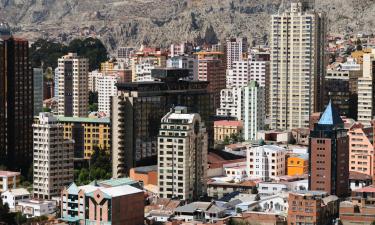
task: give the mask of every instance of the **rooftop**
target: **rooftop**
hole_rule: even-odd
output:
[[[214,126],[226,126],[241,127],[243,126],[241,121],[235,121],[223,120],[219,120],[221,121],[216,121],[214,122]]]
[[[80,123],[102,123],[109,124],[110,122],[110,118],[94,118],[76,117],[63,117],[59,116],[58,118],[57,116],[58,121],[63,122]]]
[[[157,165],[152,165],[150,166],[146,166],[133,168],[135,172],[140,173],[147,173],[153,171],[157,171]]]
[[[320,125],[335,125],[344,124],[343,120],[342,120],[338,111],[333,105],[331,101],[330,101],[322,115],[318,123]]]
[[[375,193],[375,187],[373,186],[369,186],[365,187],[355,190],[355,192],[364,193]]]
[[[4,192],[3,193],[3,194],[8,192],[15,196],[19,196],[30,195],[30,193],[27,189],[23,188],[18,188],[14,189],[10,189]]]
[[[133,194],[138,193],[143,193],[143,191],[137,188],[133,187],[129,185],[125,185],[121,186],[111,187],[107,188],[103,187],[99,187],[100,191],[104,193],[106,197],[110,198]],[[95,190],[86,194],[88,196],[92,197],[95,191]]]
[[[102,186],[113,187],[127,185],[131,185],[137,183],[139,183],[138,182],[129,178],[118,178],[116,179],[111,179],[103,181],[98,182],[99,185]]]
[[[6,171],[0,171],[0,177],[6,177],[15,176],[19,176],[20,174],[20,172]]]
[[[372,180],[372,177],[371,176],[366,174],[353,171],[350,171],[349,174],[349,180]]]

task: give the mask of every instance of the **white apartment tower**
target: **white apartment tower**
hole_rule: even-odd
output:
[[[110,116],[111,108],[111,97],[116,96],[117,94],[117,89],[116,85],[118,81],[118,76],[114,75],[103,75],[99,77],[98,77],[96,81],[97,88],[98,94],[98,110],[99,112],[103,112],[107,115],[105,116]]]
[[[158,171],[159,177],[158,182],[160,198],[171,198],[176,197],[182,200],[196,200],[206,192],[207,164],[207,152],[208,146],[206,129],[201,119],[199,114],[193,114],[187,113],[187,107],[176,107],[162,118],[158,139]]]
[[[375,80],[374,76],[375,72],[375,50],[372,50],[372,52],[368,54],[364,54],[363,59],[363,77],[358,78],[358,121],[366,125],[371,125],[371,121],[374,119],[375,111],[375,102],[374,97]]]
[[[273,145],[264,145],[266,146],[253,147],[249,146],[247,150],[247,173],[248,177],[257,178],[262,180],[267,181],[277,178],[276,177],[285,175],[286,157],[286,150],[281,147]]]
[[[248,65],[249,67],[249,61],[247,60],[243,60],[241,61],[234,61],[233,60],[231,69],[227,69],[227,74],[226,87],[229,88],[241,88],[247,85],[249,81],[249,70]]]
[[[265,88],[260,86],[256,81],[251,81],[248,86],[243,88],[243,98],[242,96],[243,101],[242,108],[243,117],[242,118],[244,126],[244,140],[255,140],[258,130],[264,129],[265,121]]]
[[[248,45],[247,38],[228,38],[226,41],[226,46],[225,44],[226,51],[227,65],[227,69],[231,69],[232,67],[232,63],[235,61],[242,61],[243,59],[243,54],[247,52]]]
[[[238,120],[242,120],[242,90],[243,89],[234,87],[235,88],[230,88],[222,89],[220,93],[220,107],[216,110],[216,114],[220,116],[229,116],[234,117]]]
[[[33,182],[34,198],[49,199],[55,196],[59,196],[61,189],[74,181],[74,166],[73,162],[74,158],[74,141],[72,140],[64,139],[64,128],[62,124],[59,124],[57,118],[49,113],[40,113],[37,122],[33,126],[33,137],[34,141],[33,148]]]
[[[75,117],[86,117],[88,114],[88,100],[89,102],[88,77],[89,63],[88,59],[80,57],[75,53],[69,53],[58,60],[58,76],[59,74],[58,83],[58,116]]]
[[[292,1],[290,10],[281,10],[278,14],[272,15],[271,28],[271,61],[270,84],[270,102],[269,104],[271,124],[271,129],[281,129],[285,130],[302,127],[308,127],[310,117],[314,112],[322,110],[322,79],[324,78],[325,68],[324,52],[326,31],[324,15],[315,12],[311,1]]]

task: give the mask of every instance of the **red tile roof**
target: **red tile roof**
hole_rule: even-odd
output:
[[[226,126],[241,127],[243,126],[241,121],[233,121],[223,120],[219,120],[221,121],[216,121],[214,122],[214,126]]]

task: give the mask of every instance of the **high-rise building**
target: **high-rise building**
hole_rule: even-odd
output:
[[[88,89],[88,78],[89,62],[87,58],[80,57],[75,53],[69,53],[58,60],[59,75],[58,84],[58,115],[63,116],[84,117],[88,115],[89,92]]]
[[[208,87],[208,91],[214,95],[214,105],[215,109],[219,107],[220,103],[220,91],[226,87],[226,71],[224,55],[222,52],[196,52],[197,58],[198,68],[196,72],[195,79],[202,81],[208,81],[209,83]]]
[[[193,45],[192,43],[187,42],[185,43],[175,44],[171,44],[170,49],[170,57],[172,58],[178,56],[182,56],[187,54],[191,54],[193,51],[194,46]]]
[[[161,125],[158,137],[158,175],[159,197],[164,198],[172,198],[176,197],[182,200],[197,200],[206,193],[207,163],[208,142],[206,128],[198,113],[188,113],[186,107],[176,107],[168,113],[161,119]]]
[[[310,190],[324,191],[331,194],[336,195],[340,197],[345,196],[349,193],[349,141],[347,131],[344,127],[344,123],[337,110],[330,101],[318,123],[315,124],[314,129],[310,132],[309,155],[309,186]]]
[[[272,145],[264,145],[266,146],[253,147],[249,146],[247,150],[246,170],[248,177],[258,178],[266,181],[277,178],[277,177],[285,175],[286,171],[286,149],[278,146]]]
[[[74,140],[64,139],[64,126],[58,122],[57,118],[49,113],[40,113],[39,118],[33,126],[34,130],[34,141],[33,172],[33,192],[35,198],[50,199],[55,196],[59,196],[61,189],[74,181],[74,167],[73,163],[74,157]]]
[[[248,50],[248,45],[247,38],[228,38],[226,41],[225,49],[226,51],[226,55],[227,69],[232,69],[232,63],[236,61],[241,61],[245,58],[243,56]]]
[[[33,116],[33,72],[30,64],[29,55],[29,48],[27,40],[11,37],[4,37],[0,36],[0,161],[10,169],[22,170],[23,173],[29,169],[32,159],[32,148],[33,134],[32,130]]]
[[[57,98],[59,93],[59,67],[56,67],[54,71],[53,84],[54,82],[53,86],[54,84],[54,95],[53,97]]]
[[[213,125],[210,116],[214,115],[214,111],[212,103],[212,96],[207,90],[208,82],[202,81],[190,81],[182,79],[189,76],[189,70],[168,68],[164,69],[154,69],[151,75],[161,81],[156,82],[117,83],[118,95],[112,98],[111,120],[112,130],[112,141],[113,177],[122,177],[128,174],[129,170],[135,167],[156,164],[157,148],[157,138],[160,126],[161,119],[173,106],[182,105],[186,106],[190,111],[199,113],[207,128],[209,138],[209,142],[213,143]]]
[[[116,85],[118,81],[119,77],[114,74],[112,75],[106,75],[98,77],[96,81],[96,86],[98,94],[98,111],[100,112],[104,112],[109,118],[110,114],[111,102],[111,97],[115,96],[117,93],[117,89]]]
[[[248,86],[242,89],[243,95],[242,99],[243,101],[242,105],[241,110],[243,114],[242,118],[244,126],[244,140],[255,140],[257,135],[258,131],[264,129],[265,121],[265,98],[264,87],[260,87],[260,85],[255,81],[251,81]]]
[[[375,115],[375,70],[375,48],[371,53],[363,54],[363,77],[358,78],[358,121],[366,125],[370,125],[371,122]]]
[[[324,15],[316,12],[304,1],[291,2],[291,10],[280,11],[276,14],[272,15],[271,28],[271,50],[270,95],[270,110],[271,128],[284,130],[303,127],[308,127],[310,117],[314,112],[322,110],[321,104],[323,81],[325,70],[325,59],[324,55],[326,28]]]
[[[43,111],[43,69],[39,68],[34,68],[33,71],[33,88],[34,96],[33,94],[34,108],[34,116],[40,115],[38,114]]]

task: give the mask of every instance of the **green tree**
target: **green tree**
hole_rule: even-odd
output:
[[[223,143],[225,145],[229,145],[230,143],[230,137],[229,136],[225,136]]]

